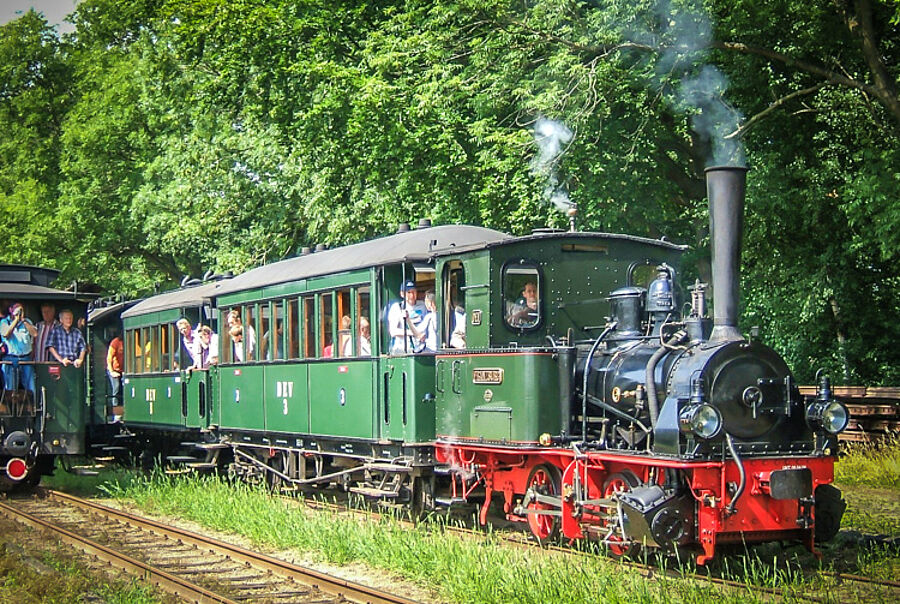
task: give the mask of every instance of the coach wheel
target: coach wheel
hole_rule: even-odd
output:
[[[560,474],[558,469],[551,465],[541,464],[534,467],[529,474],[527,485],[535,494],[560,497]],[[530,530],[539,543],[550,540],[554,540],[558,537],[560,524],[560,516],[545,514],[528,514],[527,519]],[[560,507],[538,502],[530,502],[527,507],[531,510],[553,510],[558,511]]]
[[[267,484],[274,493],[279,493],[285,483],[283,479],[277,472],[284,474],[288,474],[288,461],[286,458],[287,453],[279,451],[269,460],[268,465],[273,471],[267,472]]]
[[[607,545],[610,553],[614,558],[633,557],[640,552],[640,544],[627,540],[622,531],[621,522],[618,518],[609,525],[613,530],[607,538]],[[609,498],[621,492],[629,491],[640,484],[640,480],[629,470],[610,475],[603,485],[603,498]]]
[[[830,541],[838,534],[842,517],[847,506],[841,495],[841,491],[833,486],[828,484],[818,485],[815,491],[814,519],[815,541],[821,543]]]

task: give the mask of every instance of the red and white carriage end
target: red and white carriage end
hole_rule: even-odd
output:
[[[698,549],[697,564],[710,562],[720,545],[732,543],[750,544],[781,540],[798,540],[814,553],[816,488],[832,482],[834,457],[748,458],[740,464],[730,461],[688,461],[610,452],[580,452],[575,448],[539,448],[522,449],[464,444],[442,444],[437,447],[437,460],[450,468],[452,497],[457,500],[483,499],[478,519],[485,524],[493,497],[502,494],[506,516],[511,520],[527,522],[533,535],[542,542],[562,536],[569,541],[588,539],[606,544],[613,555],[633,554],[640,546],[668,549],[677,547]]]

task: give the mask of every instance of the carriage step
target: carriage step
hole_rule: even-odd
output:
[[[184,441],[186,442],[181,442],[180,445],[182,447],[193,447],[198,444],[200,444],[195,441]]]
[[[468,503],[466,499],[462,498],[452,498],[436,497],[434,500],[435,504],[448,507],[451,507],[455,505],[474,505]]]
[[[199,461],[196,457],[192,456],[182,455],[174,455],[172,456],[167,456],[166,461],[174,463],[190,463]]]
[[[223,443],[196,443],[194,446],[195,448],[203,450],[216,450],[227,449],[231,448],[230,445]]]
[[[363,487],[351,487],[348,491],[370,498],[396,498],[399,494],[395,491],[389,491],[380,489]]]
[[[190,463],[184,464],[188,467],[195,470],[212,469],[217,468],[218,464],[214,462],[193,462],[195,463]]]
[[[110,453],[128,452],[128,448],[120,446],[102,446],[102,451]]]
[[[79,476],[99,476],[99,471],[86,468],[71,468],[69,473]]]
[[[114,440],[115,439],[133,439],[135,435],[133,433],[125,432],[124,433],[120,433],[113,435]]]
[[[379,464],[368,464],[363,467],[367,470],[393,473],[410,473],[413,469],[408,466],[403,466],[388,464]]]
[[[93,459],[98,462],[115,462],[117,457],[113,456],[103,456],[101,457],[94,457]]]
[[[191,473],[193,470],[186,468],[177,468],[179,469],[168,468],[163,472],[167,475],[182,475]]]

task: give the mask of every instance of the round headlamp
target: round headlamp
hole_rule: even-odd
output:
[[[849,413],[846,407],[842,403],[835,401],[816,401],[808,406],[806,412],[806,419],[811,428],[815,430],[823,430],[831,434],[836,434],[844,430],[847,426],[849,422]]]
[[[722,416],[718,409],[705,403],[686,406],[681,412],[679,419],[680,427],[682,431],[691,433],[702,439],[711,439],[718,435],[721,431],[723,423]]]

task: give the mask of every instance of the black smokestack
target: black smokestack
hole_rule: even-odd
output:
[[[718,166],[705,169],[710,208],[714,325],[710,340],[727,341],[744,339],[737,327],[738,315],[740,260],[747,168],[741,167]]]

